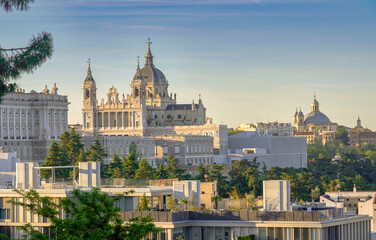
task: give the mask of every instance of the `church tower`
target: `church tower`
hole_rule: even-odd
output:
[[[316,99],[316,95],[314,95],[314,99],[311,105],[311,111],[314,112],[319,112],[319,104],[317,100]]]
[[[90,66],[90,60],[89,58],[88,65],[88,69],[86,79],[84,80],[83,89],[83,111],[82,109],[83,115],[83,129],[86,130],[91,130],[95,131],[95,125],[96,121],[95,116],[95,112],[97,103],[96,94],[96,84],[93,77],[92,78],[92,74]]]
[[[362,128],[361,123],[360,116],[358,115],[357,125],[356,128]]]
[[[132,120],[131,118],[133,128],[137,128],[142,129],[147,126],[146,125],[147,123],[146,98],[145,81],[142,75],[139,64],[139,58],[137,61],[137,67],[136,78],[135,76],[131,83],[132,95],[131,93],[132,108],[135,108],[135,111],[133,113]]]

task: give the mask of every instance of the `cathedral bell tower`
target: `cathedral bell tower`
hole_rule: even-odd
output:
[[[137,70],[136,77],[132,80],[131,84],[132,94],[131,93],[132,99],[132,108],[135,108],[135,110],[132,117],[133,117],[132,121],[134,124],[133,123],[133,128],[138,128],[142,129],[147,126],[146,125],[147,120],[146,101],[146,97],[145,82],[142,76],[139,64],[139,59],[138,57],[137,64]]]
[[[88,69],[86,79],[84,80],[83,89],[83,111],[82,109],[83,115],[83,129],[86,130],[93,130],[93,134],[94,133],[96,120],[95,117],[95,112],[97,103],[96,94],[96,84],[92,76],[92,74],[90,66],[90,60],[89,58],[88,65]]]

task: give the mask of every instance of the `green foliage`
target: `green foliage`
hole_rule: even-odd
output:
[[[7,93],[15,90],[16,85],[13,81],[17,79],[24,73],[31,73],[38,67],[48,59],[51,58],[53,51],[53,40],[51,34],[46,32],[43,32],[32,38],[27,46],[23,48],[10,49],[6,49],[0,48],[0,102],[3,95]],[[4,4],[4,0],[0,4],[5,10],[7,9],[12,10],[13,8],[17,9],[23,9],[27,8],[27,4]],[[5,1],[5,3],[21,3],[26,1],[17,1],[14,0],[10,1]]]
[[[34,2],[34,0],[1,0],[0,3],[0,7],[4,9],[4,11],[9,12],[13,11],[14,10],[25,11],[29,10],[30,7],[29,4]]]
[[[166,200],[166,206],[168,211],[172,211],[176,209],[177,200],[172,196],[174,195],[171,195],[167,197]]]
[[[138,168],[138,160],[136,155],[134,152],[130,152],[128,156],[125,158],[126,157],[122,157],[122,163],[124,171],[124,177],[127,178],[134,178],[135,176],[136,171]]]
[[[254,240],[255,239],[255,235],[251,234],[253,235],[241,236],[236,239],[241,240]]]
[[[234,162],[232,167],[232,171],[229,172],[229,174],[232,178],[230,185],[235,188],[237,192],[238,192],[242,195],[249,192],[255,192],[255,194],[259,194],[262,192],[261,183],[262,185],[261,174],[259,170],[260,164],[256,159],[249,161],[245,159],[238,161]]]
[[[168,174],[168,178],[181,178],[181,177],[184,172],[184,170],[179,168],[177,165],[177,161],[176,161],[175,157],[169,154],[168,157],[167,164],[165,168]]]
[[[157,169],[155,173],[155,178],[158,179],[167,179],[168,177],[168,172],[166,171],[164,166],[162,165],[164,164],[160,164]]]
[[[151,165],[149,164],[147,160],[143,158],[139,163],[139,167],[135,172],[135,178],[138,179],[152,179],[154,178],[153,169]]]
[[[99,139],[98,135],[95,139],[94,143],[89,147],[88,160],[91,161],[98,161],[102,163],[103,163],[104,158],[108,156],[108,155],[105,151],[103,146],[101,144],[99,140]]]
[[[311,194],[310,194],[312,201],[313,202],[319,198],[321,194],[320,193],[320,189],[317,185],[315,188],[316,189],[311,189]]]
[[[69,163],[65,156],[62,152],[58,144],[52,140],[51,145],[49,149],[49,155],[46,159],[45,164],[44,162],[41,166],[45,167],[46,166],[64,166],[69,164]],[[69,170],[65,169],[55,169],[55,177],[58,178],[65,178],[69,176]],[[48,169],[42,169],[40,173],[43,178],[47,179],[51,178],[52,174],[52,170]]]
[[[108,175],[112,178],[122,178],[123,176],[123,168],[121,160],[117,154],[115,152],[113,155],[112,162],[109,164],[108,169]]]
[[[75,189],[71,192],[74,199],[70,198],[63,198],[60,202],[60,204],[56,204],[51,197],[41,197],[34,189],[27,192],[20,190],[14,190],[26,199],[25,203],[12,201],[13,204],[24,206],[28,211],[46,218],[51,222],[51,229],[56,240],[97,239],[110,239],[114,240],[127,239],[141,239],[150,233],[158,233],[161,229],[155,227],[151,218],[137,218],[131,219],[128,223],[124,223],[119,213],[121,209],[115,206],[115,202],[120,200],[123,196],[123,194],[113,198],[105,193],[101,193],[98,188],[93,188],[90,192],[85,192]],[[25,233],[22,239],[51,239],[35,230],[30,223],[20,227]],[[59,218],[59,207],[66,214],[66,218],[62,219]]]
[[[217,195],[213,197],[211,197],[211,201],[215,203],[215,204],[214,208],[217,209],[218,209],[218,202],[222,200],[223,198],[221,196]]]
[[[337,129],[335,133],[335,140],[341,141],[343,144],[348,145],[349,141],[349,137],[348,132],[345,128],[339,127],[337,127]]]
[[[228,136],[230,136],[244,131],[245,130],[233,129],[228,131]]]
[[[143,196],[141,196],[138,207],[139,211],[148,211],[150,209],[149,206],[149,201],[146,197],[144,193]]]
[[[72,128],[70,133],[66,132],[63,133],[60,137],[60,146],[62,153],[64,153],[70,165],[78,165],[79,160],[83,160],[86,161],[86,155],[84,152],[84,144],[81,143],[81,137],[75,132],[74,128]]]

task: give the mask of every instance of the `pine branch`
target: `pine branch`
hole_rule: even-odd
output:
[[[4,9],[4,11],[9,12],[14,11],[12,10],[26,11],[30,9],[30,8],[29,4],[34,2],[36,0],[0,0],[0,7]]]
[[[8,92],[15,91],[13,90],[17,87],[15,83],[8,83],[12,80],[16,80],[23,73],[31,73],[38,67],[48,59],[51,58],[53,51],[53,40],[51,34],[46,32],[43,32],[32,38],[27,46],[23,48],[16,48],[6,49],[0,48],[0,103],[1,101],[1,97]],[[9,50],[12,54],[8,54]]]

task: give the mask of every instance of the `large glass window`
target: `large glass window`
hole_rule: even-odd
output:
[[[214,227],[207,227],[207,239],[210,240],[215,240],[215,234]]]
[[[10,209],[0,209],[0,219],[10,219]]]
[[[223,228],[221,227],[216,227],[215,230],[215,239],[217,240],[221,240],[223,239],[223,235],[222,231],[223,233]]]
[[[259,236],[259,240],[267,240],[266,228],[259,228],[258,230]]]
[[[281,228],[275,228],[275,239],[278,240],[283,240],[283,229]]]
[[[300,240],[300,228],[294,228],[294,238],[292,239],[296,240]]]
[[[302,235],[303,239],[309,239],[309,229],[307,228],[302,228]]]
[[[270,240],[274,240],[274,228],[268,228],[268,239]]]

